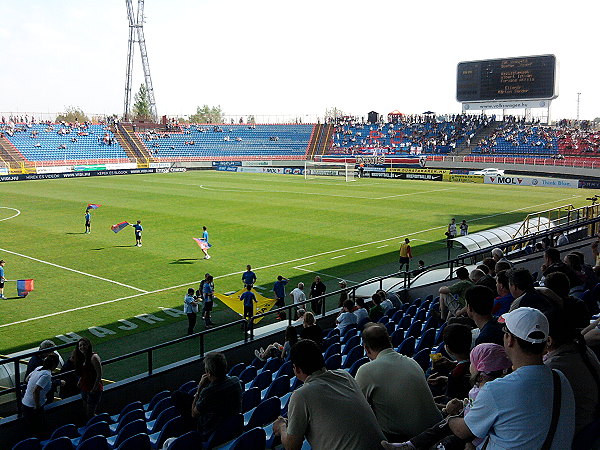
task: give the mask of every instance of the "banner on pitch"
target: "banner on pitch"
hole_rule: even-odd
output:
[[[27,279],[23,280],[17,280],[17,295],[22,298],[27,296],[29,292],[33,291],[34,289],[34,280],[32,279]]]
[[[117,233],[126,227],[130,225],[129,223],[125,221],[111,226],[111,230],[115,233]]]
[[[239,299],[243,292],[246,292],[246,289],[242,289],[231,295],[218,294],[214,293],[214,297],[218,299],[241,317],[243,317],[243,309],[244,311],[243,301]],[[253,314],[260,314],[268,311],[272,309],[276,301],[277,300],[264,297],[253,289],[251,290],[256,297],[258,303],[253,303],[255,309]],[[263,318],[255,319],[255,323],[258,323]]]
[[[95,209],[96,209],[102,206],[98,204],[88,204],[86,210]]]

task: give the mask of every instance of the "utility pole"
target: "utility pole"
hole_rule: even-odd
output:
[[[138,0],[138,6],[137,15],[134,13],[132,0],[125,0],[126,2],[129,25],[128,54],[125,91],[124,104],[124,119],[128,121],[130,113],[132,74],[134,47],[136,41],[139,45],[142,61],[145,83],[147,90],[149,105],[153,120],[158,122],[158,117],[153,87],[150,72],[143,28],[144,16],[143,12],[144,8],[144,0]]]

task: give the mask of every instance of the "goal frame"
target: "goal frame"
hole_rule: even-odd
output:
[[[304,165],[304,177],[307,181],[325,176],[326,177],[344,177],[345,182],[351,182],[356,181],[356,172],[355,165],[344,161],[338,162],[323,162],[319,161],[305,160]]]

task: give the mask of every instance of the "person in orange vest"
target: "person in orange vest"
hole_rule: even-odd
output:
[[[409,269],[409,262],[412,257],[412,253],[409,239],[405,237],[404,243],[400,244],[399,256],[399,260],[400,266],[399,271],[403,271],[402,270],[406,263],[406,271],[410,270]]]

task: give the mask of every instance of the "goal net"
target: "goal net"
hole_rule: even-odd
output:
[[[329,162],[305,161],[304,174],[305,179],[308,180],[319,178],[324,176],[327,177],[344,177],[345,181],[348,182],[355,181],[355,171],[354,164],[339,162],[341,163]]]

